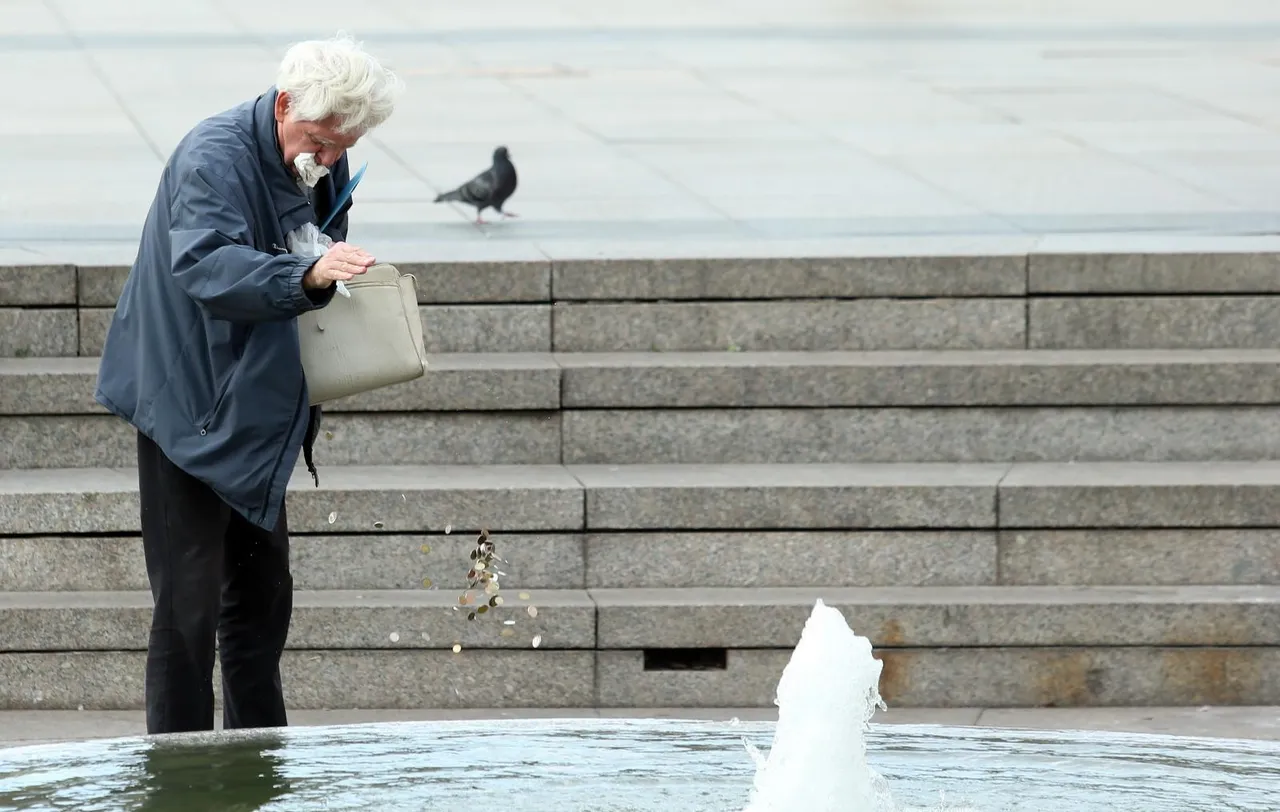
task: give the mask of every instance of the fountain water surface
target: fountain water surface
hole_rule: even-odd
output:
[[[778,724],[598,719],[395,723],[105,740],[0,750],[0,810],[185,812],[486,809],[502,812],[902,812],[913,810],[1010,812],[1276,812],[1280,807],[1280,743],[1091,733],[1025,732],[934,726],[870,727],[866,722],[879,704],[880,663],[871,656],[870,642],[852,633],[840,612],[818,602],[778,686]],[[767,757],[758,752],[772,738]]]

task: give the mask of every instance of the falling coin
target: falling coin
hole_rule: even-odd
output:
[[[400,635],[396,632],[392,632],[389,636],[390,641],[394,643],[400,641]]]
[[[428,589],[432,586],[432,582],[430,578],[424,578],[422,582],[423,587]]]
[[[455,643],[452,648],[453,652],[456,654],[461,652],[462,648],[461,644]]]
[[[542,636],[537,634],[532,640],[532,644],[533,648],[538,648],[542,641]]]
[[[464,594],[459,597],[459,605],[465,605],[469,602],[468,600],[468,596]]]
[[[513,629],[509,628],[505,628],[501,630],[500,635],[503,637],[512,637],[515,633]]]
[[[519,592],[519,598],[526,601],[530,599],[531,596],[529,592]]]
[[[446,535],[451,534],[452,529],[452,525],[451,524],[447,524],[445,528],[444,532]]]
[[[468,621],[473,621],[475,620],[477,616],[476,612],[472,611],[473,612],[469,612],[467,617]]]
[[[504,603],[504,599],[500,596],[494,596],[490,601],[490,605],[495,607],[500,606]]]
[[[489,607],[490,606],[481,604],[476,610],[477,614],[483,614],[487,612]]]
[[[381,521],[376,521],[372,524],[374,528],[379,530],[384,528],[384,523]]]
[[[328,517],[328,524],[332,524],[336,522],[337,514],[336,512],[331,512]]]
[[[537,618],[538,610],[536,606],[528,606],[527,612],[530,617]]]
[[[508,619],[503,621],[504,625],[507,626],[511,626],[515,625],[516,621],[511,619]]]
[[[334,435],[332,431],[326,431],[325,434],[327,440],[332,440],[334,439]]]
[[[421,547],[421,552],[425,554],[430,553],[431,549],[428,544],[423,544]]]

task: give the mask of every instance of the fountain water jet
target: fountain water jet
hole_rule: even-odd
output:
[[[877,708],[885,708],[878,689],[883,664],[872,656],[872,642],[854,633],[840,611],[818,600],[804,627],[800,639],[777,685],[778,720],[769,754],[762,763],[758,760],[750,801],[744,812],[878,812],[890,812],[894,807],[887,783],[866,762],[866,737],[869,721]]]

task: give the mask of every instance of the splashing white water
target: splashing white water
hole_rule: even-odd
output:
[[[895,808],[885,780],[867,765],[865,736],[874,710],[885,707],[878,691],[882,663],[873,657],[871,641],[854,633],[840,612],[818,600],[779,682],[775,701],[779,710],[773,741],[767,758],[748,748],[757,765],[750,801],[744,812],[890,812]]]

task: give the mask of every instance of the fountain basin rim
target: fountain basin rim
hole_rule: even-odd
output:
[[[29,757],[44,752],[65,754],[67,747],[90,748],[202,746],[260,741],[269,744],[303,739],[317,740],[339,731],[346,737],[368,734],[422,731],[435,734],[503,730],[515,733],[676,731],[757,734],[772,734],[777,722],[758,720],[729,720],[677,717],[617,717],[571,716],[504,718],[422,720],[394,720],[264,728],[72,739],[0,748],[0,764],[9,758]],[[1183,745],[1215,750],[1245,749],[1280,756],[1280,741],[1253,738],[1172,734],[1168,733],[1075,729],[998,727],[933,723],[872,723],[868,726],[872,735],[892,735],[892,731],[936,740],[986,738],[1015,739],[1028,742],[1076,742],[1100,745]]]

